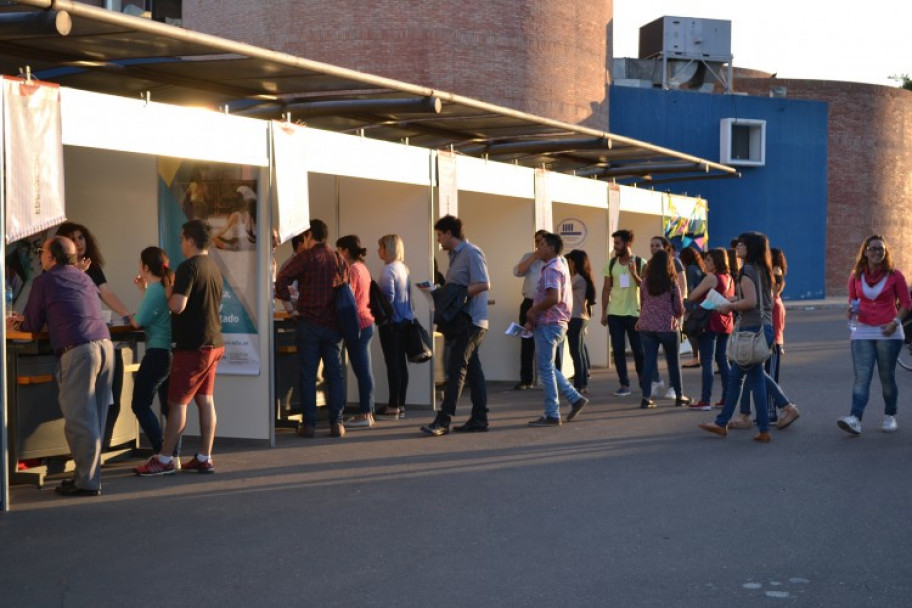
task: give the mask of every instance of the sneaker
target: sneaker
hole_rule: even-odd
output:
[[[543,416],[535,420],[529,421],[529,426],[538,427],[558,427],[562,425],[560,418],[545,417]]]
[[[574,420],[578,415],[583,408],[588,404],[589,400],[585,397],[581,397],[578,401],[571,405],[571,410],[567,418],[567,421],[570,422]]]
[[[762,443],[769,443],[771,440],[771,436],[768,431],[764,431],[756,434],[753,439],[754,441]]]
[[[860,435],[862,431],[860,420],[856,417],[852,415],[838,419],[837,423],[839,428],[853,435]]]
[[[136,467],[133,469],[136,474],[140,476],[156,476],[173,475],[175,472],[175,467],[173,459],[167,464],[160,462],[156,456],[152,456],[146,464]]]
[[[665,399],[676,399],[676,395],[673,387],[670,387],[667,391],[664,396]]]
[[[712,433],[721,437],[727,437],[727,428],[718,426],[713,422],[709,423],[702,423],[698,425],[698,427],[708,432]]]
[[[689,407],[693,402],[691,398],[687,396],[682,395],[681,397],[675,397],[675,406],[678,407],[687,406]]]
[[[895,432],[898,427],[896,420],[894,416],[885,415],[881,427],[883,432]]]
[[[749,415],[742,414],[736,419],[731,420],[728,424],[728,428],[733,429],[752,429],[754,425]]]
[[[365,415],[361,415],[348,418],[344,423],[346,428],[371,428],[375,425],[373,418],[370,414]]]
[[[701,401],[699,402],[692,402],[688,407],[689,410],[700,411],[710,411],[714,408],[712,405],[706,402]]]
[[[442,436],[448,434],[450,431],[449,424],[435,418],[435,421],[428,425],[421,426],[419,430],[431,436]]]
[[[514,386],[514,390],[529,390],[533,388],[532,384],[529,384],[520,382]]]
[[[783,430],[800,417],[799,409],[793,404],[788,404],[783,408],[776,424],[777,429]]]
[[[651,399],[645,398],[641,400],[640,409],[647,409],[656,408],[656,402]]]
[[[616,396],[629,396],[631,393],[630,387],[622,386],[618,388],[618,390],[613,394]]]
[[[206,461],[204,462],[198,459],[196,454],[192,459],[182,464],[182,468],[187,471],[195,471],[202,474],[210,474],[214,473],[214,465],[211,457]]]
[[[652,382],[651,385],[652,391],[651,389],[651,394],[658,395],[664,387],[664,381],[659,381],[657,382]]]

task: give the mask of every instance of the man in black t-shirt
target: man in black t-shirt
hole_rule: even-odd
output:
[[[185,259],[176,270],[174,284],[169,297],[169,307],[172,313],[172,341],[174,345],[168,395],[169,413],[161,453],[151,458],[147,464],[135,469],[136,473],[142,476],[172,475],[176,469],[171,455],[186,423],[186,409],[192,398],[198,406],[202,450],[189,461],[181,464],[181,470],[194,470],[200,473],[214,473],[214,468],[211,456],[216,424],[216,414],[213,396],[216,370],[225,350],[221,330],[220,310],[223,280],[220,271],[208,255],[208,250],[211,240],[211,227],[201,220],[193,220],[184,224],[182,229],[181,248]]]

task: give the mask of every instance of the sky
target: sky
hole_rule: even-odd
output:
[[[869,0],[847,3],[819,0],[765,0],[760,2],[738,0],[614,0],[614,57],[638,57],[639,27],[663,16],[694,17],[728,20],[732,22],[732,51],[735,67],[751,68],[777,74],[780,78],[835,80],[897,86],[888,76],[912,73],[912,3],[908,0]]]

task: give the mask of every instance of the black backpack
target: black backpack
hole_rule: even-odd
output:
[[[394,314],[393,307],[382,292],[375,280],[372,279],[370,283],[369,298],[369,308],[374,319],[375,324],[379,327],[385,326],[391,322]]]

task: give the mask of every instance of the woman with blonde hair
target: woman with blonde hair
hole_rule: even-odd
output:
[[[414,318],[410,296],[410,283],[408,267],[404,263],[404,243],[398,234],[388,234],[379,239],[378,255],[385,262],[378,284],[383,294],[392,305],[393,314],[391,322],[379,328],[380,340],[386,366],[389,391],[389,397],[386,407],[376,410],[375,415],[378,419],[393,419],[404,418],[406,396],[409,378],[406,348],[406,331]]]
[[[897,430],[896,419],[898,392],[895,376],[895,368],[899,353],[904,343],[902,324],[912,308],[912,301],[907,283],[902,273],[894,267],[889,249],[882,235],[872,235],[867,237],[861,245],[848,283],[849,301],[848,315],[855,325],[850,337],[854,374],[851,413],[836,422],[841,429],[853,435],[861,434],[861,422],[868,400],[875,363],[880,377],[885,408],[881,430],[888,433]]]

